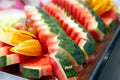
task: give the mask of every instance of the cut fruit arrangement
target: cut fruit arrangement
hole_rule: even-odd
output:
[[[97,42],[101,42],[105,39],[107,32],[109,32],[115,28],[116,28],[117,16],[117,12],[113,9],[114,7],[114,3],[110,0],[102,0],[104,1],[96,0],[87,0],[83,1],[77,0],[52,0],[52,2],[44,5],[43,8],[32,6],[28,6],[30,5],[25,6],[24,10],[26,14],[26,19],[25,16],[23,21],[19,20],[20,18],[24,16],[19,16],[19,18],[16,16],[12,16],[12,17],[8,15],[3,21],[1,21],[4,17],[0,15],[0,22],[1,20],[0,27],[0,67],[8,66],[11,65],[15,64],[19,64],[20,68],[20,71],[24,77],[31,79],[41,79],[42,76],[51,76],[55,79],[56,76],[59,80],[77,80],[77,77],[80,72],[84,69],[84,65],[86,65],[92,62],[95,58],[95,56],[97,48]],[[13,17],[15,18],[9,22],[9,20]],[[102,8],[101,10],[101,6],[103,6]]]

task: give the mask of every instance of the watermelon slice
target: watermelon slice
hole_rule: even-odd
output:
[[[26,6],[25,9],[27,17],[27,18],[31,19],[33,23],[32,24],[32,25],[38,33],[39,37],[38,35],[40,41],[42,42],[40,43],[44,43],[44,46],[43,47],[48,49],[49,54],[51,55],[53,54],[64,53],[65,56],[67,56],[67,61],[65,61],[65,64],[69,63],[68,61],[69,61],[72,63],[70,63],[73,67],[74,65],[73,71],[72,71],[68,69],[67,71],[63,70],[64,67],[63,66],[60,62],[56,60],[55,62],[57,62],[59,66],[58,68],[62,71],[61,75],[62,74],[65,76],[61,76],[66,79],[66,78],[68,79],[72,77],[76,76],[76,74],[72,74],[74,71],[74,73],[78,73],[75,70],[75,68],[83,64],[84,62],[83,52],[81,50],[76,43],[73,43],[75,42],[71,40],[60,26],[58,22],[52,17],[45,12],[40,8],[38,8],[30,6]],[[70,76],[67,76],[67,72],[70,72],[71,74]],[[60,78],[57,74],[58,73],[59,73],[58,71],[55,75]],[[53,64],[51,65],[55,66],[57,65]],[[52,56],[51,58],[53,58]],[[68,77],[65,77],[66,76]]]
[[[64,53],[65,52],[60,51],[59,53],[54,53],[49,56],[51,56],[51,60],[53,68],[53,71],[59,80],[77,80],[76,75],[77,77],[76,71],[75,71],[73,66],[71,62]]]
[[[0,47],[0,67],[6,66],[19,63],[23,62],[29,59],[30,57],[22,55],[17,54],[15,53],[11,53],[10,50],[11,46],[7,46],[3,47]]]
[[[91,41],[91,43],[93,43],[94,45],[95,41],[91,35],[81,26],[83,25],[81,25],[73,19],[71,15],[68,14],[65,10],[58,6],[52,3],[48,4],[47,4],[43,6],[44,10],[57,19],[58,21],[62,26],[68,35],[72,37],[72,36],[77,38],[81,38]],[[78,36],[74,36],[75,32],[77,34],[75,35],[79,35]]]
[[[11,54],[11,51],[10,53],[11,46],[3,46],[5,47],[0,47],[0,56],[4,56],[8,54]]]
[[[43,6],[44,10],[57,19],[60,24],[61,22],[61,25],[67,34],[78,44],[82,44],[81,41],[82,40],[86,41],[83,45],[79,45],[79,46],[82,50],[84,53],[84,55],[86,62],[91,61],[89,60],[88,60],[90,56],[94,53],[95,53],[95,49],[93,45],[94,45],[95,41],[94,40],[91,36],[86,30],[85,32],[85,29],[74,20],[70,18],[72,16],[67,17],[67,14],[69,14],[64,12],[67,12],[63,10],[59,7],[54,4],[50,3],[51,4],[47,4]],[[86,45],[90,48],[85,48],[82,46],[84,46]],[[90,58],[92,61],[93,57],[92,59]]]
[[[0,41],[0,47],[9,46],[11,46],[5,43]]]
[[[48,76],[53,75],[52,71],[52,67],[49,55],[44,55],[41,57],[39,57],[32,59],[20,64],[21,68],[20,66],[22,74],[26,77],[29,78],[39,79],[40,78],[43,76]]]
[[[106,27],[102,20],[101,19],[92,9],[93,8],[91,8],[85,3],[81,1],[75,0],[70,1],[72,0],[52,0],[53,3],[57,4],[62,7],[66,9],[80,24],[82,24],[87,31],[91,33],[90,34],[94,37],[95,40],[100,40],[98,41],[103,40],[104,37],[106,33]]]
[[[118,26],[116,25],[117,19],[117,15],[115,11],[115,10],[112,9],[108,11],[101,15],[102,20],[103,20],[107,27],[107,29],[112,30],[113,30]]]

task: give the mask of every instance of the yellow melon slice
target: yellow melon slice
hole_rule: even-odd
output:
[[[14,52],[25,55],[30,56],[41,56],[42,54],[42,50],[41,45],[39,41],[34,39],[29,39],[31,40],[27,40],[20,43],[14,47],[9,50],[13,52]]]

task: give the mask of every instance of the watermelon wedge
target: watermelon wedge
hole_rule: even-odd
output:
[[[54,53],[49,56],[51,56],[51,60],[53,68],[53,71],[55,75],[56,75],[59,80],[77,80],[76,76],[77,76],[76,72],[71,62],[64,53],[65,52],[60,51],[60,53],[56,53],[58,54]]]
[[[64,10],[61,9],[61,7],[59,7],[54,4],[50,3],[51,4],[47,4],[43,6],[44,10],[49,14],[57,19],[59,23],[61,23],[62,28],[63,28],[68,35],[78,44],[82,44],[84,45],[79,45],[79,46],[82,50],[84,53],[84,55],[86,62],[91,61],[89,60],[88,60],[90,56],[94,53],[95,53],[95,52],[94,44],[95,42],[91,35],[86,31],[85,30],[80,24],[79,26],[79,23],[75,22],[75,20],[70,18],[72,17],[70,15],[69,18],[67,14],[69,14]],[[87,48],[83,48],[85,47],[82,47],[86,45],[91,47]],[[80,41],[83,40],[85,41],[84,44]],[[93,57],[92,59],[90,58],[92,61]]]
[[[3,46],[5,47],[0,47],[0,56],[4,56],[8,54],[11,54],[11,51],[10,53],[11,46]]]
[[[11,53],[10,50],[11,46],[7,46],[3,47],[0,47],[0,67],[11,65],[23,62],[29,59],[30,59],[30,57],[22,55],[17,54],[15,53]]]
[[[106,25],[108,30],[113,30],[118,26],[116,25],[117,19],[117,14],[114,9],[112,9],[108,11],[101,15],[102,20],[103,20]]]
[[[9,46],[11,46],[7,44],[0,41],[0,47]]]
[[[92,9],[93,8],[91,8],[85,3],[79,0],[80,1],[76,0],[71,0],[73,1],[69,0],[52,0],[52,2],[66,9],[80,24],[82,24],[87,31],[90,32],[91,35],[93,36],[95,40],[99,40],[99,41],[103,40],[104,37],[106,33],[106,27],[102,20],[101,19]]]
[[[32,25],[37,32],[39,36],[38,36],[40,41],[42,42],[40,43],[44,43],[44,46],[43,47],[48,49],[49,54],[51,55],[53,54],[64,53],[65,56],[67,56],[66,59],[65,64],[69,63],[72,67],[74,66],[74,68],[73,68],[72,68],[73,71],[70,69],[66,70],[68,71],[64,70],[64,66],[65,66],[67,65],[62,65],[58,60],[54,59],[53,60],[59,64],[56,64],[60,66],[57,67],[63,72],[60,74],[63,74],[62,78],[65,79],[68,79],[72,77],[75,77],[77,73],[75,70],[76,67],[81,66],[84,62],[83,52],[81,50],[76,43],[73,43],[75,42],[71,40],[60,26],[60,25],[54,18],[49,15],[43,10],[42,9],[37,7],[38,8],[31,6],[26,6],[25,9],[27,17],[27,18],[31,19],[32,23],[33,21]],[[56,74],[60,73],[58,71],[55,75],[59,78],[61,78],[61,77]],[[67,72],[70,72],[71,74],[69,77],[67,74]],[[51,65],[56,66],[55,64],[53,64]],[[71,73],[76,73],[74,74]],[[53,58],[52,56],[51,58]],[[61,59],[63,59],[62,57]],[[71,62],[68,62],[69,61]]]
[[[38,79],[42,77],[43,76],[48,76],[53,75],[52,71],[52,67],[51,62],[49,55],[44,55],[41,57],[37,57],[33,59],[32,59],[20,64],[21,68],[20,66],[21,69],[20,69],[22,73],[25,77],[30,78]]]

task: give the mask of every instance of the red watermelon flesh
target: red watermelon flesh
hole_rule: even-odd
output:
[[[51,60],[49,56],[50,55],[44,55],[41,57],[39,57],[32,59],[20,64],[21,68],[20,66],[21,70],[21,73],[22,71],[23,75],[27,75],[28,74],[29,76],[30,73],[24,72],[26,70],[22,70],[25,68],[29,70],[30,72],[31,70],[31,74],[33,74],[35,77],[34,72],[34,71],[32,73],[32,70],[36,69],[37,71],[38,69],[39,73],[38,75],[41,76],[39,78],[43,76],[46,76],[53,75],[52,70],[51,61],[49,60]],[[29,77],[29,78],[33,78],[31,77],[33,76]]]
[[[66,33],[67,33],[78,45],[82,38],[83,39],[87,41],[89,39],[86,37],[87,33],[85,32],[83,32],[83,28],[77,26],[80,26],[76,24],[68,17],[59,9],[57,7],[55,4],[49,3],[51,4],[47,4],[43,6],[44,10],[57,19],[59,23],[61,23],[62,26]],[[90,61],[89,59],[87,55],[89,55],[84,51],[83,50],[84,53],[86,62],[92,61],[94,58],[95,57],[90,58]],[[78,46],[81,48],[81,45]],[[93,46],[92,44],[91,46]],[[92,56],[94,56],[93,54]]]
[[[0,47],[9,46],[11,46],[3,42],[0,42]]]
[[[58,52],[58,44],[59,44],[57,40],[57,37],[55,36],[50,37],[47,41],[48,49],[49,53],[52,53],[50,54]]]
[[[12,47],[13,46],[8,46],[8,45],[1,42],[3,47],[0,47],[0,65],[1,67],[15,64],[23,62],[31,58],[31,57],[26,56],[19,54],[11,52],[10,50]]]
[[[7,55],[0,56],[0,65],[1,67],[11,65],[20,63],[30,59],[32,57],[25,56],[20,54],[14,53],[9,53],[11,54],[7,53]]]
[[[57,8],[54,4],[48,4],[43,7],[44,9],[45,10],[59,21],[59,24],[60,22],[63,28],[70,37],[74,40],[77,38],[80,38],[78,39],[82,38],[87,40],[87,38],[83,35],[85,35],[85,31],[84,33],[82,28],[80,28],[76,27],[80,25],[75,24],[70,18],[64,15],[64,13],[61,13],[63,12],[58,9]],[[55,15],[53,15],[54,12]],[[61,17],[62,17],[62,18],[61,19]]]
[[[51,63],[54,64],[53,67],[53,72],[55,73],[59,80],[78,80],[76,79],[78,78],[74,77],[67,79],[65,75],[65,73],[64,75],[61,69],[60,70],[61,66],[59,69],[59,65],[56,61],[54,57],[55,53],[54,53],[49,56],[53,57],[51,59]]]
[[[110,10],[101,15],[101,18],[110,18],[115,21],[117,21],[117,14],[115,10],[113,9]]]
[[[115,10],[112,9],[110,10],[105,13],[101,15],[101,17],[104,23],[106,24],[108,30],[109,29],[110,30],[116,28],[116,25],[115,25],[117,21],[117,12],[116,14]],[[112,23],[113,25],[111,25]],[[115,24],[113,24],[113,23],[114,23]]]
[[[59,43],[56,37],[53,33],[49,32],[49,30],[47,29],[42,29],[43,26],[43,28],[46,27],[41,25],[44,23],[35,24],[40,21],[37,21],[37,18],[35,22],[34,20],[33,26],[35,26],[37,25],[36,29],[37,27],[37,31],[38,33],[39,31],[38,36],[41,42],[45,42],[43,44],[43,48],[47,48],[47,50],[50,54],[58,52],[59,48],[58,50],[58,43]],[[72,60],[72,61],[74,65],[76,65],[75,67],[78,66],[76,67],[80,70],[82,69],[80,65],[80,68],[77,67],[79,66],[75,64],[77,63],[74,63],[74,60]],[[31,18],[32,21],[33,19],[33,17],[37,15],[33,15]],[[77,69],[77,71],[78,71],[78,70]]]
[[[4,56],[12,53],[10,52],[11,46],[3,46],[5,47],[0,47],[0,56]]]
[[[102,30],[103,29],[98,29],[98,23],[96,22],[95,18],[85,6],[83,6],[83,3],[80,3],[74,0],[70,1],[72,0],[58,0],[60,1],[56,0],[52,0],[53,3],[57,4],[62,7],[66,9],[79,23],[83,25],[86,30],[91,33],[92,32],[93,33],[94,30],[96,34],[97,31],[97,35],[100,35],[98,36],[94,36],[96,35],[91,34],[94,38],[96,40],[103,40],[104,34],[105,36],[104,32],[106,32],[105,25],[103,25],[104,29]],[[91,19],[92,21],[92,26],[91,23]],[[99,23],[100,25],[100,22]],[[97,23],[97,26],[96,24]],[[94,25],[95,24],[95,27]]]
[[[59,26],[58,24],[53,26],[47,26],[50,24],[51,23],[46,23],[47,21],[47,16],[45,19],[42,17],[45,17],[45,15],[48,16],[48,21],[50,16],[48,15],[43,11],[39,9],[40,10],[40,14],[38,10],[37,13],[32,15],[33,14],[29,14],[29,12],[31,13],[29,10],[29,9],[33,11],[36,11],[37,9],[38,8],[34,9],[30,9],[32,8],[28,7],[26,8],[25,8],[26,12],[26,14],[30,15],[28,16],[32,21],[33,22],[32,25],[37,31],[38,32],[38,36],[41,42],[45,45],[46,45],[46,47],[48,50],[50,54],[51,55],[55,53],[58,55],[59,55],[62,53],[60,52],[65,53],[62,55],[65,55],[65,58],[64,59],[68,60],[68,61],[65,62],[64,60],[64,62],[65,64],[69,64],[67,63],[69,62],[70,66],[71,65],[70,69],[66,70],[68,71],[65,70],[61,74],[65,75],[64,76],[62,76],[63,79],[64,77],[65,76],[67,77],[67,79],[71,77],[76,76],[77,73],[76,72],[74,68],[73,69],[73,65],[77,66],[76,65],[78,66],[78,64],[74,58],[73,57],[75,55],[70,56],[71,57],[73,58],[73,60],[69,60],[69,59],[69,57],[65,54],[70,54],[69,55],[71,54],[67,52],[68,51],[63,48],[62,50],[62,47],[66,47],[66,44],[65,46],[61,46],[65,44],[62,44],[66,42],[65,41],[60,39],[66,39],[68,41],[70,40],[70,42],[73,41],[69,39],[69,38],[65,33],[63,37],[62,31],[63,33],[65,32],[63,31],[62,30]],[[60,30],[60,32],[61,30],[60,34],[59,36],[58,32],[54,32],[55,31],[50,31],[51,29],[50,27],[56,27],[56,31],[57,30],[58,31]],[[60,70],[63,70],[63,69],[60,68],[60,66],[63,68],[66,68],[63,66],[67,66],[65,65],[60,65],[63,63],[61,63],[58,61],[56,61],[60,64],[59,65]],[[37,16],[39,16],[40,18],[41,13],[42,15],[41,19],[38,20],[36,17],[36,19],[32,17]],[[50,19],[52,20],[53,19],[57,22],[54,18],[51,17]],[[39,21],[44,21],[44,20],[46,21],[42,23]],[[80,61],[82,61],[80,59],[76,58],[77,59]],[[64,38],[64,36],[68,37],[68,38]],[[49,27],[46,29],[45,26]],[[50,21],[48,22],[52,22],[54,21]],[[42,27],[44,28],[38,28],[41,27]],[[59,27],[57,28],[56,25],[57,26]],[[67,73],[66,74],[66,75],[63,74]],[[79,47],[78,48],[80,51]],[[60,58],[61,59],[62,61],[62,58]],[[57,36],[57,40],[56,38]],[[59,46],[58,44],[59,42]],[[68,44],[70,45],[72,44]],[[81,55],[83,55],[82,53]],[[72,69],[72,73],[71,71]],[[53,29],[55,28],[52,28]],[[58,30],[57,29],[60,29]],[[75,47],[75,44],[74,45]],[[74,47],[73,48],[74,50]],[[72,63],[73,61],[73,64]],[[53,65],[54,67],[54,64]],[[71,74],[68,74],[69,73]],[[49,29],[50,28],[50,30]]]

